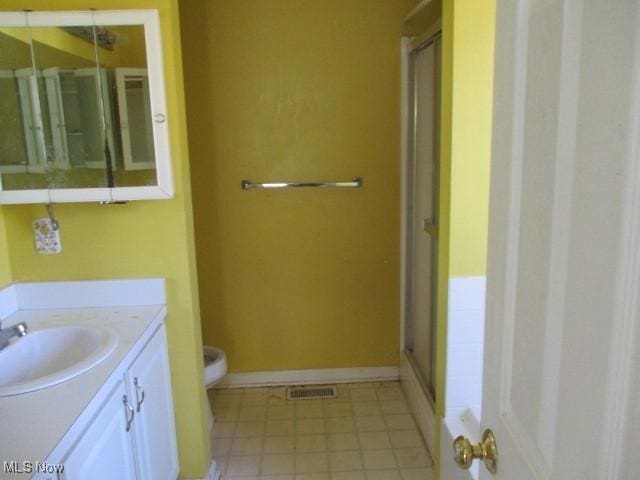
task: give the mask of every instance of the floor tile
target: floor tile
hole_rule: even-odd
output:
[[[327,439],[325,435],[319,434],[314,435],[303,435],[295,437],[295,451],[301,453],[323,452],[327,450]]]
[[[351,389],[350,393],[352,401],[375,401],[378,399],[376,393],[374,389],[370,387],[365,387],[361,388],[357,388]]]
[[[357,431],[365,432],[370,431],[383,431],[387,429],[386,425],[382,416],[365,416],[361,417],[356,417],[355,421]]]
[[[401,480],[400,472],[397,470],[373,470],[371,471],[367,471],[366,474],[367,480]]]
[[[396,414],[409,413],[408,407],[407,403],[403,400],[391,400],[389,401],[381,401],[380,404],[383,413],[388,415],[392,414]]]
[[[405,431],[393,431],[389,432],[389,436],[392,444],[394,448],[415,447],[419,447],[423,446],[423,441],[419,433],[415,430],[409,430]]]
[[[230,457],[225,457],[223,458],[219,458],[215,459],[216,463],[216,467],[219,472],[220,472],[221,476],[221,478],[225,478],[226,474],[226,470],[228,465],[228,458]]]
[[[393,451],[389,449],[390,450],[367,450],[363,451],[363,457],[364,465],[367,470],[388,469],[395,468],[398,466]]]
[[[404,395],[400,387],[394,388],[389,388],[381,387],[383,388],[376,389],[376,393],[377,399],[381,401],[398,400],[404,400]]]
[[[338,399],[286,400],[286,387],[257,388],[208,391],[208,397],[216,416],[212,434],[212,453],[224,480],[432,480],[432,460],[410,412],[399,382],[369,382],[337,385]]]
[[[410,430],[416,428],[414,420],[410,414],[396,414],[394,415],[385,415],[384,418],[387,429],[392,430]]]
[[[244,389],[219,389],[217,390],[213,390],[213,396],[215,401],[222,399],[237,398],[241,398],[244,394]]]
[[[227,456],[230,452],[233,439],[231,438],[214,438],[211,443],[212,453],[214,457],[222,457]]]
[[[324,408],[326,417],[339,417],[352,416],[353,414],[352,406],[351,402],[337,402],[335,403],[326,403]]]
[[[259,474],[261,457],[259,456],[237,456],[230,457],[226,475],[227,477],[240,476],[251,476]]]
[[[328,472],[329,470],[328,457],[326,453],[296,453],[295,458],[295,469],[296,473],[315,473]]]
[[[328,473],[303,473],[301,474],[296,474],[295,476],[295,480],[330,480],[330,477]]]
[[[395,456],[400,467],[407,468],[427,467],[432,465],[430,457],[425,449],[421,447],[415,447],[411,448],[395,449]]]
[[[334,433],[355,432],[355,423],[353,417],[338,417],[336,418],[329,418],[325,420],[326,430],[327,433]]]
[[[235,438],[232,445],[231,450],[231,456],[252,455],[257,455],[262,453],[263,447],[263,441],[262,437],[250,437],[246,438]]]
[[[365,473],[362,471],[356,471],[352,472],[331,472],[331,480],[365,480]]]
[[[247,393],[242,397],[241,406],[262,406],[267,404],[269,396],[267,392],[261,392],[259,393]]]
[[[263,449],[265,454],[284,453],[293,453],[295,450],[295,437],[291,436],[274,436],[272,437],[266,437],[264,440],[264,445]]]
[[[339,390],[336,391],[336,395],[335,397],[323,399],[323,402],[325,405],[335,403],[344,403],[351,402],[350,394],[348,390],[342,392]]]
[[[263,436],[265,428],[265,422],[239,422],[236,427],[235,432],[235,437],[250,437]]]
[[[379,402],[375,401],[375,402],[352,402],[353,411],[355,416],[363,416],[380,415],[381,413]]]
[[[217,407],[213,409],[213,414],[217,421],[222,422],[230,422],[237,421],[238,417],[239,407],[234,407],[228,406],[226,407]]]
[[[291,405],[269,405],[267,412],[267,419],[274,420],[295,419],[295,406]]]
[[[266,417],[266,406],[248,406],[246,407],[241,407],[238,413],[238,421],[255,421],[264,420]]]
[[[295,429],[297,434],[314,434],[325,433],[325,423],[324,419],[305,419],[297,420]]]
[[[321,418],[324,416],[324,412],[323,405],[321,401],[306,400],[302,400],[297,402],[296,407],[296,419]]]
[[[263,456],[261,467],[261,474],[267,475],[280,474],[292,474],[294,471],[294,454],[269,454]]]
[[[233,437],[235,432],[236,426],[235,422],[221,422],[216,421],[213,428],[213,438],[224,438]]]
[[[391,443],[387,432],[361,432],[358,434],[359,438],[361,447],[363,450],[382,449],[387,449],[391,448]]]
[[[269,396],[268,403],[269,406],[284,405],[289,405],[290,401],[286,400],[286,393],[274,393]]]
[[[329,453],[329,464],[331,472],[344,471],[351,471],[362,470],[362,461],[360,451],[338,451]]]
[[[434,476],[432,468],[420,468],[418,469],[401,469],[402,480],[433,480]]]
[[[271,387],[268,392],[268,403],[273,404],[280,401],[286,401],[286,387]]]
[[[295,434],[295,424],[294,420],[268,420],[265,425],[265,433],[267,436],[290,435]]]
[[[272,389],[274,387],[266,386],[264,387],[253,387],[241,389],[242,391],[243,389],[246,396],[246,394],[257,393],[269,393]]]
[[[225,396],[221,397],[214,395],[212,399],[210,396],[210,402],[215,404],[218,408],[227,407],[239,407],[242,402],[242,395],[232,396]]]
[[[349,400],[351,399],[350,392],[350,388],[346,385],[342,384],[337,386],[337,391],[338,399],[345,400]]]
[[[328,449],[331,451],[358,450],[359,446],[358,440],[356,434],[352,433],[336,433],[334,434],[330,434],[327,436],[328,442]]]

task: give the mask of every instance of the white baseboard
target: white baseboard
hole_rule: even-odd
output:
[[[436,433],[436,425],[438,425],[433,407],[427,396],[424,388],[405,352],[400,352],[400,377],[402,386],[405,393],[412,413],[432,455],[435,453]]]
[[[301,385],[335,383],[353,383],[379,381],[398,381],[400,376],[398,366],[380,367],[341,368],[323,369],[316,369],[273,371],[237,373],[230,373],[214,388],[233,388],[290,385]]]

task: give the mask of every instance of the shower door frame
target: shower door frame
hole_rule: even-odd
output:
[[[416,92],[416,72],[414,68],[415,55],[440,41],[440,51],[436,48],[434,53],[436,78],[441,74],[441,27],[437,25],[420,39],[408,38],[403,39],[402,48],[403,89],[402,156],[402,251],[401,306],[401,339],[400,350],[404,352],[408,361],[418,378],[419,383],[433,410],[435,410],[437,379],[437,361],[437,312],[438,256],[439,244],[437,232],[438,226],[434,220],[428,229],[425,224],[425,234],[430,236],[432,241],[431,262],[431,326],[431,346],[429,372],[422,372],[409,348],[412,341],[410,326],[413,319],[413,301],[415,297],[413,290],[414,275],[415,235],[416,229],[421,229],[414,221],[415,178],[417,153],[416,148],[417,108],[418,96]],[[433,157],[434,165],[432,176],[434,188],[432,192],[432,213],[436,220],[439,216],[439,155],[440,151],[439,122],[438,127],[433,143]],[[441,90],[438,80],[435,84],[436,99],[433,113],[434,119],[439,119]],[[426,380],[422,374],[429,376]]]

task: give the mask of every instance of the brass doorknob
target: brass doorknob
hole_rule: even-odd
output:
[[[456,438],[453,443],[454,455],[455,461],[458,466],[463,469],[470,469],[474,459],[480,459],[484,461],[485,466],[490,473],[495,474],[497,470],[498,453],[497,446],[493,433],[490,429],[486,429],[483,433],[481,444],[474,445],[465,437],[461,435]]]

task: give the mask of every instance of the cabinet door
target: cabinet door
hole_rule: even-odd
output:
[[[75,80],[81,115],[81,128],[85,149],[85,157],[84,166],[88,168],[105,169],[106,165],[105,151],[108,146],[112,168],[115,170],[117,163],[117,151],[115,145],[113,127],[114,122],[109,93],[111,89],[111,83],[110,78],[106,70],[101,68],[99,75],[95,68],[79,68],[74,70]]]
[[[136,480],[136,474],[133,453],[133,444],[132,431],[127,431],[127,420],[132,418],[133,412],[124,401],[126,397],[125,385],[121,380],[100,410],[99,414],[93,421],[64,461],[64,471],[60,478],[67,480]]]
[[[136,413],[133,429],[136,447],[136,455],[140,480],[175,480],[178,473],[178,467],[173,406],[166,338],[164,325],[156,333],[129,369],[127,375],[128,388]]]
[[[153,132],[153,123],[151,118],[150,103],[149,83],[147,69],[133,68],[115,68],[118,110],[120,118],[120,126],[122,142],[124,167],[127,170],[142,170],[155,168]]]
[[[69,162],[68,148],[63,95],[61,80],[61,70],[56,67],[42,70],[45,83],[46,97],[51,127],[51,134],[53,146],[53,156],[56,168],[67,169],[70,167]]]

